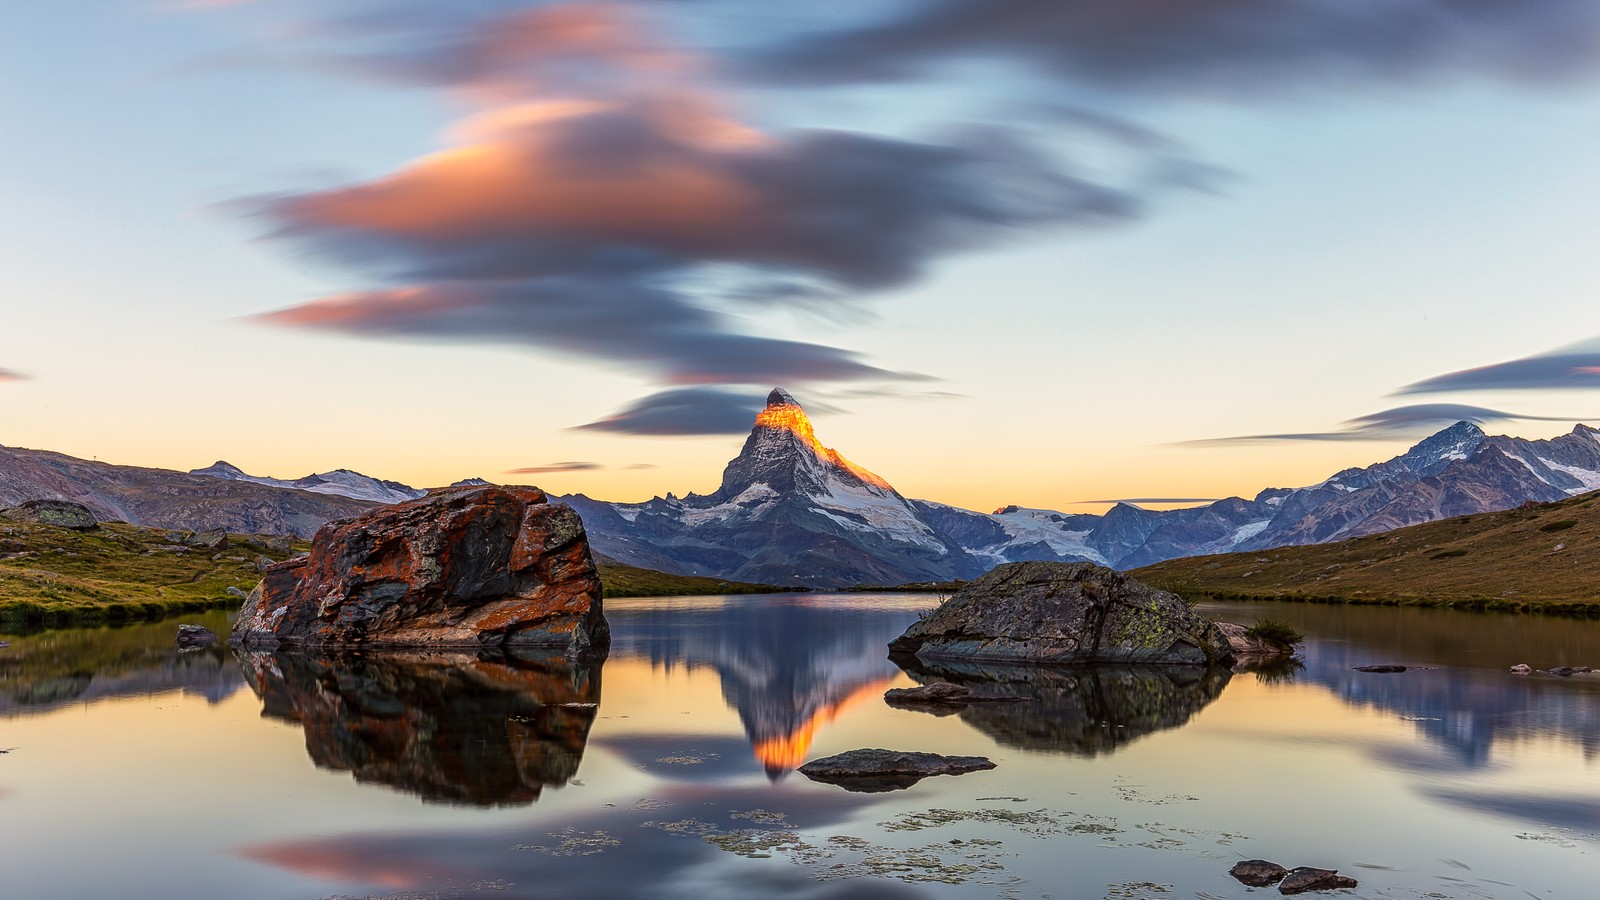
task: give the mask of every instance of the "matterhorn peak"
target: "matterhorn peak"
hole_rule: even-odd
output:
[[[754,425],[757,432],[764,428],[790,433],[815,452],[825,452],[815,437],[813,426],[803,408],[791,395],[781,388],[774,388],[768,396],[766,407],[758,413]]]

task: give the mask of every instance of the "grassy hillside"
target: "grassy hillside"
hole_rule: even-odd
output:
[[[1495,513],[1458,517],[1337,543],[1173,560],[1132,571],[1133,577],[1186,596],[1206,595],[1232,599],[1284,599],[1532,611],[1600,616],[1600,491],[1567,500]]]
[[[278,561],[309,547],[298,540],[291,551],[269,549],[264,538],[231,534],[226,550],[206,550],[182,544],[184,534],[111,522],[85,532],[48,525],[0,521],[0,631],[152,620],[207,608],[236,608],[241,600],[226,593],[230,586],[249,592],[261,578],[255,561],[262,556]],[[629,566],[602,557],[598,564],[606,597],[762,593],[783,591],[780,587],[670,574]]]
[[[606,557],[596,556],[596,562],[602,582],[603,596],[607,598],[733,594],[773,593],[796,590],[779,586],[729,581],[715,578],[677,575],[626,565]]]
[[[77,531],[49,525],[0,521],[0,627],[13,628],[139,621],[215,607],[237,606],[240,600],[225,593],[228,586],[250,591],[261,578],[255,562],[261,556],[280,561],[294,551],[270,550],[264,539],[231,534],[226,549],[212,550],[183,545],[183,533],[116,523],[103,524],[90,531]]]

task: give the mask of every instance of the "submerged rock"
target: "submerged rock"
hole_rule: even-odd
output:
[[[1563,677],[1569,677],[1575,674],[1583,674],[1593,671],[1591,667],[1585,666],[1558,666],[1546,670],[1547,674]]]
[[[42,499],[27,501],[15,507],[0,509],[0,518],[23,522],[29,522],[77,530],[92,530],[99,526],[93,513],[87,506],[71,501]]]
[[[1353,667],[1354,671],[1369,673],[1402,673],[1407,671],[1408,667],[1403,665],[1393,665],[1384,664],[1380,665],[1372,665]]]
[[[1230,869],[1228,874],[1247,886],[1258,887],[1270,886],[1279,882],[1287,875],[1289,870],[1282,866],[1265,860],[1254,859],[1241,861]]]
[[[1311,867],[1298,867],[1287,873],[1279,885],[1280,894],[1290,895],[1314,891],[1333,890],[1358,887],[1358,880],[1340,875],[1336,871]]]
[[[1072,664],[1094,662],[1218,665],[1232,661],[1233,651],[1218,626],[1193,612],[1179,596],[1155,589],[1110,569],[1087,563],[1023,562],[1003,564],[971,583],[888,645],[892,652],[913,654],[922,659],[963,659],[1010,663]]]
[[[218,638],[216,634],[203,626],[188,624],[179,624],[177,633],[176,642],[179,647],[194,648],[206,646],[216,642]]]
[[[231,642],[242,646],[361,647],[462,647],[507,646],[552,647],[574,656],[609,646],[609,630],[603,614],[599,582],[581,521],[571,507],[551,503],[536,488],[476,487],[441,490],[414,501],[376,509],[354,519],[331,523],[318,531],[309,555],[273,565],[243,605]]]
[[[903,707],[934,706],[961,706],[971,703],[981,703],[998,702],[1003,703],[1028,701],[1028,697],[973,692],[969,687],[946,681],[941,681],[910,688],[891,689],[885,692],[884,699],[890,706]]]
[[[995,764],[985,757],[967,756],[946,756],[932,753],[890,750],[876,748],[854,750],[809,762],[798,769],[812,780],[834,784],[852,792],[883,792],[908,788],[927,777],[943,775],[956,775],[995,768]]]

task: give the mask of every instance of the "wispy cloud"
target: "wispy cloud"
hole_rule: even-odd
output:
[[[1600,338],[1595,338],[1539,354],[1437,376],[1405,386],[1396,393],[1407,394],[1470,391],[1509,390],[1591,389],[1600,388]]]
[[[565,461],[538,466],[507,469],[504,474],[536,474],[587,471],[605,469],[603,465],[595,462],[581,461]]]
[[[1526,415],[1461,404],[1439,403],[1402,406],[1348,420],[1338,430],[1323,432],[1245,435],[1178,442],[1176,446],[1200,447],[1256,444],[1290,441],[1371,441],[1413,437],[1439,430],[1465,420],[1480,425],[1497,421],[1553,421],[1572,422],[1581,421],[1582,417],[1555,417]]]
[[[1600,63],[1594,49],[1600,39],[1600,8],[1588,0],[1524,0],[1514,3],[1466,3],[1459,0],[1410,0],[1401,3],[1331,2],[1324,0],[1086,0],[929,0],[904,6],[890,17],[781,41],[748,56],[749,71],[797,84],[921,79],[950,62],[976,58],[1012,60],[1040,73],[1101,88],[1248,97],[1320,83],[1406,82],[1467,74],[1519,82],[1548,82],[1591,75]]]
[[[3,368],[0,368],[0,382],[12,382],[30,380],[30,376],[24,374],[16,371]]]

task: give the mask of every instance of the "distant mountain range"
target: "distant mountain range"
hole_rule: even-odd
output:
[[[1365,468],[1349,468],[1314,486],[1263,490],[1252,501],[1235,497],[1188,509],[1156,511],[1121,502],[1102,516],[1008,506],[989,514],[902,496],[886,481],[820,444],[802,407],[782,389],[772,391],[739,455],[729,463],[717,492],[629,504],[597,501],[580,494],[563,498],[582,514],[596,550],[626,563],[670,572],[819,587],[935,581],[973,578],[1002,562],[1028,560],[1090,561],[1124,570],[1180,557],[1299,544],[1325,543],[1453,516],[1510,508],[1528,501],[1551,501],[1600,488],[1600,432],[1586,426],[1549,441],[1487,436],[1475,425],[1463,421],[1428,438],[1400,456]]]
[[[624,564],[676,574],[803,587],[829,588],[864,584],[892,585],[974,578],[1001,562],[1029,560],[1090,561],[1126,570],[1180,557],[1332,542],[1454,516],[1512,508],[1528,501],[1549,502],[1600,488],[1600,432],[1583,424],[1551,441],[1489,436],[1470,422],[1460,422],[1424,440],[1400,456],[1368,467],[1347,469],[1314,486],[1266,489],[1250,500],[1235,497],[1192,508],[1158,511],[1120,502],[1102,516],[1011,506],[987,513],[902,496],[889,482],[821,444],[803,408],[785,390],[775,389],[713,494],[658,497],[642,503],[615,503],[577,494],[559,497],[581,513],[596,553]],[[225,461],[187,474],[93,463],[47,452],[0,448],[0,505],[40,498],[78,499],[105,517],[155,526],[308,535],[327,520],[356,514],[371,505],[413,499],[426,491],[342,469],[288,481],[247,474]]]
[[[219,461],[208,467],[191,470],[189,474],[264,485],[340,496],[382,504],[398,503],[424,496],[428,491],[411,487],[392,481],[380,480],[346,469],[339,469],[326,473],[312,474],[293,481],[249,475],[230,463]]]
[[[311,535],[328,520],[354,516],[372,507],[372,502],[331,493],[318,493],[247,481],[238,481],[168,470],[115,465],[44,451],[0,447],[0,507],[35,499],[58,499],[79,502],[103,520],[194,531],[220,529],[235,533]]]

